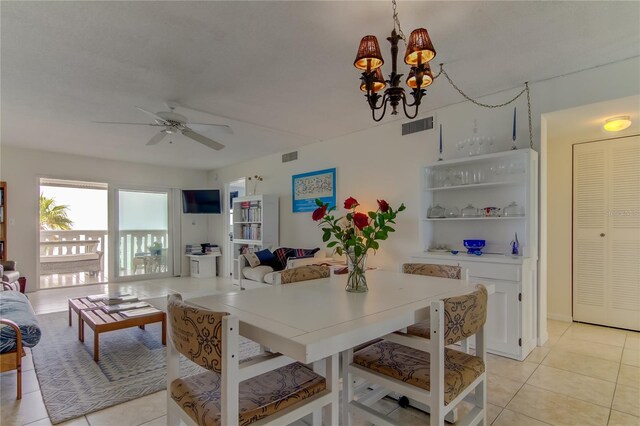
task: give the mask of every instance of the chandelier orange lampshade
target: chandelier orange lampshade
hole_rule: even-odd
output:
[[[425,28],[419,28],[412,31],[409,38],[405,55],[405,64],[412,65],[424,64],[433,59],[437,55],[427,31]]]
[[[421,88],[425,88],[430,85],[433,81],[433,75],[430,67],[426,64],[422,81]],[[406,84],[413,89],[417,88],[417,84],[416,80],[415,73],[412,69],[409,73],[408,77],[406,80]]]
[[[368,71],[372,71],[380,68],[384,63],[377,39],[374,35],[366,35],[361,39],[354,65],[358,69]]]
[[[383,76],[381,68],[377,68],[374,72],[374,76],[371,88],[371,92],[376,93],[382,90],[386,87],[386,83]],[[366,82],[362,82],[360,88],[363,92],[367,92]]]

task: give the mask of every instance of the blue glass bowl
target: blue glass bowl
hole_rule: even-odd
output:
[[[480,249],[484,248],[486,244],[486,240],[474,240],[468,239],[470,240],[463,240],[464,246],[468,249]]]

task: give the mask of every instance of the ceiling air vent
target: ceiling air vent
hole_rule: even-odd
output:
[[[402,125],[402,136],[426,130],[433,129],[433,116],[426,118],[409,122]]]
[[[298,151],[292,151],[294,152],[287,153],[282,155],[282,161],[283,163],[293,161],[298,159]]]

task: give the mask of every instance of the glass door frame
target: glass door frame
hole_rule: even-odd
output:
[[[114,184],[109,186],[109,251],[114,254],[109,258],[110,281],[117,282],[139,281],[149,279],[173,277],[175,247],[174,244],[174,210],[172,192],[172,188],[162,187],[154,187],[131,185],[120,185]],[[167,222],[168,246],[166,258],[167,266],[166,271],[157,273],[122,276],[120,272],[120,252],[119,195],[119,191],[164,193],[167,197]]]

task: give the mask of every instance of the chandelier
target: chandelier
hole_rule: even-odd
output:
[[[433,82],[433,75],[428,62],[434,58],[436,54],[433,45],[425,28],[418,28],[411,32],[408,43],[401,29],[396,10],[396,0],[392,0],[393,10],[394,27],[388,40],[391,46],[392,69],[388,80],[384,79],[381,68],[384,63],[380,50],[377,38],[372,35],[366,35],[361,39],[354,65],[357,69],[362,70],[360,88],[364,93],[372,114],[373,121],[379,122],[385,116],[388,103],[392,109],[391,115],[398,115],[398,107],[401,103],[405,115],[411,120],[417,116],[422,97],[426,94],[425,88]],[[409,100],[404,88],[400,86],[403,74],[398,74],[397,69],[398,43],[401,39],[405,42],[406,50],[404,57],[405,63],[411,67],[405,83],[411,90],[410,94],[413,99]],[[409,114],[408,108],[415,108],[413,114]],[[381,110],[381,114],[376,119],[376,112]],[[379,94],[384,88],[384,95]]]

